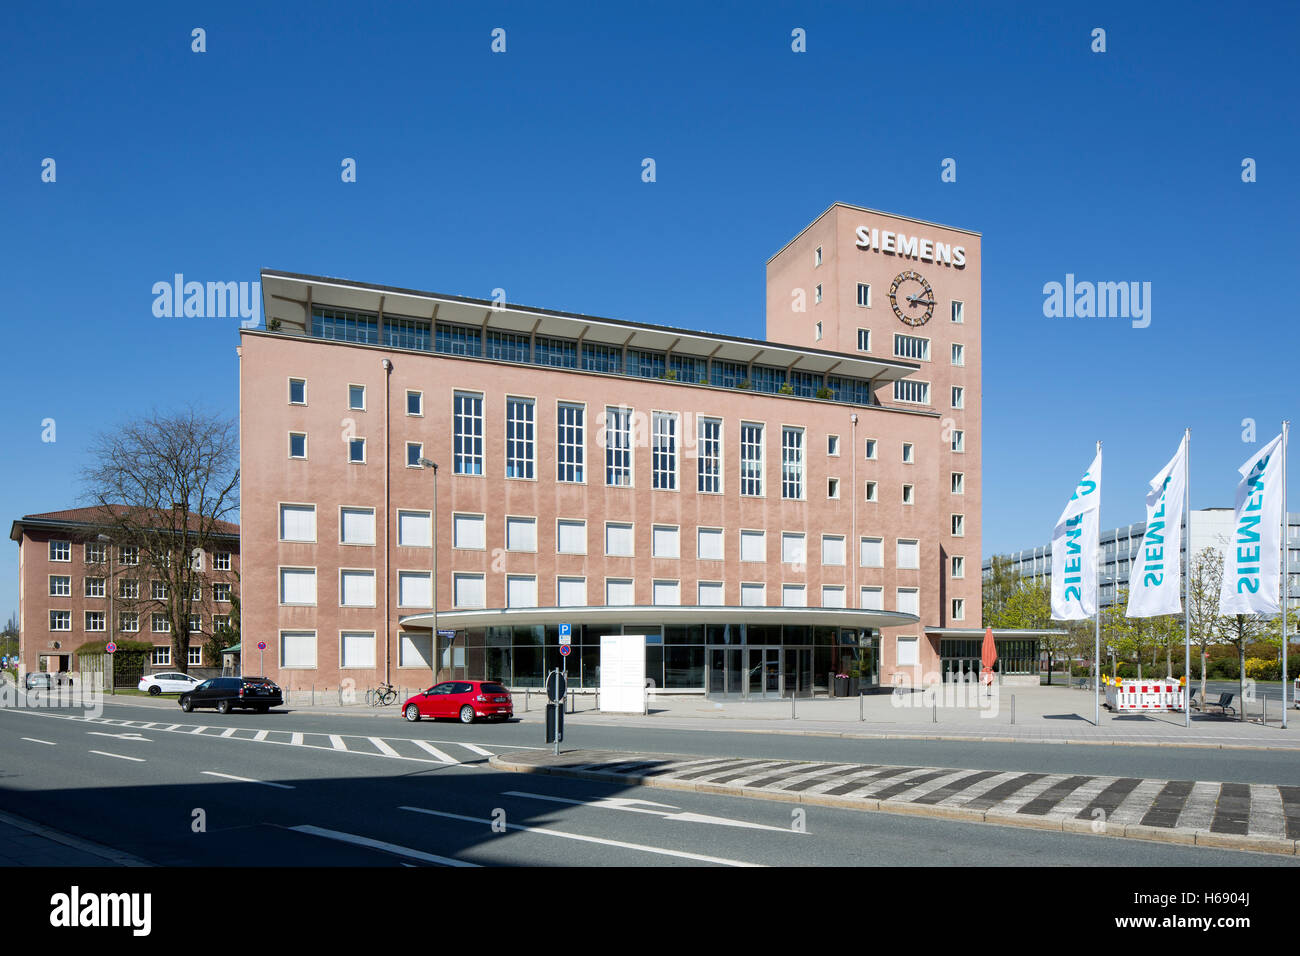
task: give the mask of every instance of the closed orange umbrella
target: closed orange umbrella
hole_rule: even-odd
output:
[[[998,659],[996,644],[991,627],[986,629],[981,652],[981,680],[987,685],[991,686],[993,679],[993,666]]]

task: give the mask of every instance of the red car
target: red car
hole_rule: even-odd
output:
[[[408,699],[403,706],[403,714],[408,721],[417,721],[423,717],[438,718],[459,718],[462,723],[472,723],[476,717],[492,718],[503,720],[513,717],[513,698],[502,684],[492,681],[447,681],[439,684]]]

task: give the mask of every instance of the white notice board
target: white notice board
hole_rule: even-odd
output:
[[[645,635],[602,635],[600,659],[600,710],[627,713],[642,713],[646,707]]]

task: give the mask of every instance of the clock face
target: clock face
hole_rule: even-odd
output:
[[[894,279],[889,292],[890,303],[897,317],[904,323],[914,327],[922,326],[929,321],[933,314],[935,303],[933,289],[924,277],[914,271],[909,270],[901,273]]]

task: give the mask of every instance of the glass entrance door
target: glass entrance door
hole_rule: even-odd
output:
[[[782,696],[809,697],[813,696],[812,678],[813,674],[813,655],[812,648],[786,647],[783,652],[783,679]]]
[[[740,649],[713,648],[709,650],[706,660],[708,672],[706,682],[709,696],[723,696],[742,697],[746,686],[746,677],[742,653]]]
[[[748,650],[747,695],[750,699],[772,697],[779,697],[781,678],[779,658],[780,652],[778,648],[752,648]]]

